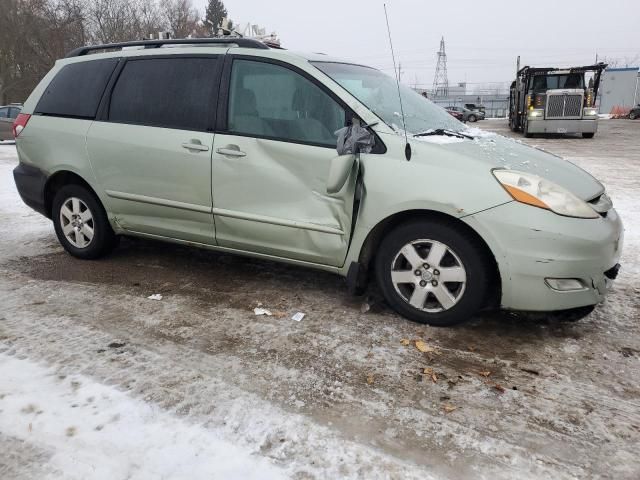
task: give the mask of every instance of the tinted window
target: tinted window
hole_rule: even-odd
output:
[[[334,132],[345,125],[345,110],[324,91],[312,82],[301,75],[287,68],[268,63],[244,60],[236,60],[233,64],[228,112],[228,127],[230,132],[335,147],[337,138]]]
[[[9,116],[9,108],[0,108],[0,118],[8,118]]]
[[[16,108],[15,107],[10,109],[10,113],[9,116],[14,119],[18,116],[21,110],[22,109]]]
[[[109,78],[117,63],[117,59],[106,59],[104,60],[96,60],[70,64],[62,68],[50,83],[40,99],[34,113],[85,118],[94,118]]]
[[[109,113],[109,121],[188,130],[207,130],[210,123],[209,115],[214,111],[218,84],[217,76],[218,58],[196,58],[174,57],[175,58],[147,59],[128,61],[120,75],[112,94]]]

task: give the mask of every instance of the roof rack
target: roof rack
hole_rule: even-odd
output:
[[[181,39],[150,40],[136,41],[107,44],[80,47],[73,50],[66,55],[66,58],[82,56],[94,51],[116,49],[122,49],[126,47],[134,47],[138,46],[146,48],[159,48],[165,45],[186,45],[217,44],[236,45],[244,48],[269,49],[269,47],[262,42],[256,39],[232,37],[233,38],[203,38]]]

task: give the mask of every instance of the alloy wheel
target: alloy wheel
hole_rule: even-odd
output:
[[[396,291],[402,298],[406,302],[416,309],[430,313],[439,313],[450,309],[458,303],[463,296],[467,282],[467,276],[465,268],[460,259],[452,249],[442,242],[426,239],[421,239],[405,244],[396,255],[391,263],[391,281]]]
[[[76,248],[85,248],[89,246],[93,240],[95,228],[93,214],[85,202],[76,197],[70,197],[64,201],[60,209],[60,224],[64,235],[67,241]]]

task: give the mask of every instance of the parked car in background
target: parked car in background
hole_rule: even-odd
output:
[[[449,106],[445,108],[449,111],[454,111],[460,113],[464,122],[475,122],[479,120],[485,120],[485,113],[478,111],[472,111],[468,109],[463,107],[453,106]]]
[[[463,121],[463,117],[464,117],[463,113],[456,110],[453,110],[448,107],[445,108],[445,109],[449,114],[455,118],[460,121]]]
[[[478,104],[468,103],[464,105],[465,107],[466,108],[472,111],[479,111],[486,115],[486,109],[484,105],[480,104]]]
[[[640,118],[640,105],[639,103],[636,107],[632,108],[629,114],[629,118],[632,120],[634,120]]]
[[[13,123],[21,111],[23,105],[19,104],[12,104],[5,106],[0,106],[0,141],[9,140],[13,140],[14,137],[12,129]]]
[[[30,95],[14,125],[19,163],[13,173],[22,201],[50,219],[61,244],[72,256],[89,260],[108,254],[117,244],[118,235],[138,236],[314,268],[344,276],[351,292],[362,292],[374,277],[390,307],[411,320],[442,326],[463,322],[482,309],[557,311],[573,309],[583,317],[602,301],[618,272],[623,240],[623,225],[601,183],[576,165],[540,150],[465,126],[442,109],[378,70],[317,54],[302,54],[276,49],[248,38],[139,41],[79,48],[57,63]],[[351,151],[345,151],[346,138],[353,140]],[[355,137],[367,147],[359,151]],[[402,128],[397,116],[404,111]]]

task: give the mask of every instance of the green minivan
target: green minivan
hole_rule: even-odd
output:
[[[52,220],[60,243],[72,256],[92,260],[110,252],[124,234],[276,260],[344,275],[350,292],[362,292],[374,277],[389,306],[410,320],[441,326],[462,322],[483,309],[574,312],[585,316],[603,298],[618,272],[623,239],[623,225],[601,183],[571,162],[503,137],[468,128],[431,102],[375,69],[318,54],[301,54],[269,47],[257,40],[229,37],[216,39],[158,40],[78,48],[56,64],[29,97],[13,126],[20,163],[13,173],[22,201]],[[352,130],[364,131],[369,139],[366,146],[337,151],[338,137]]]

